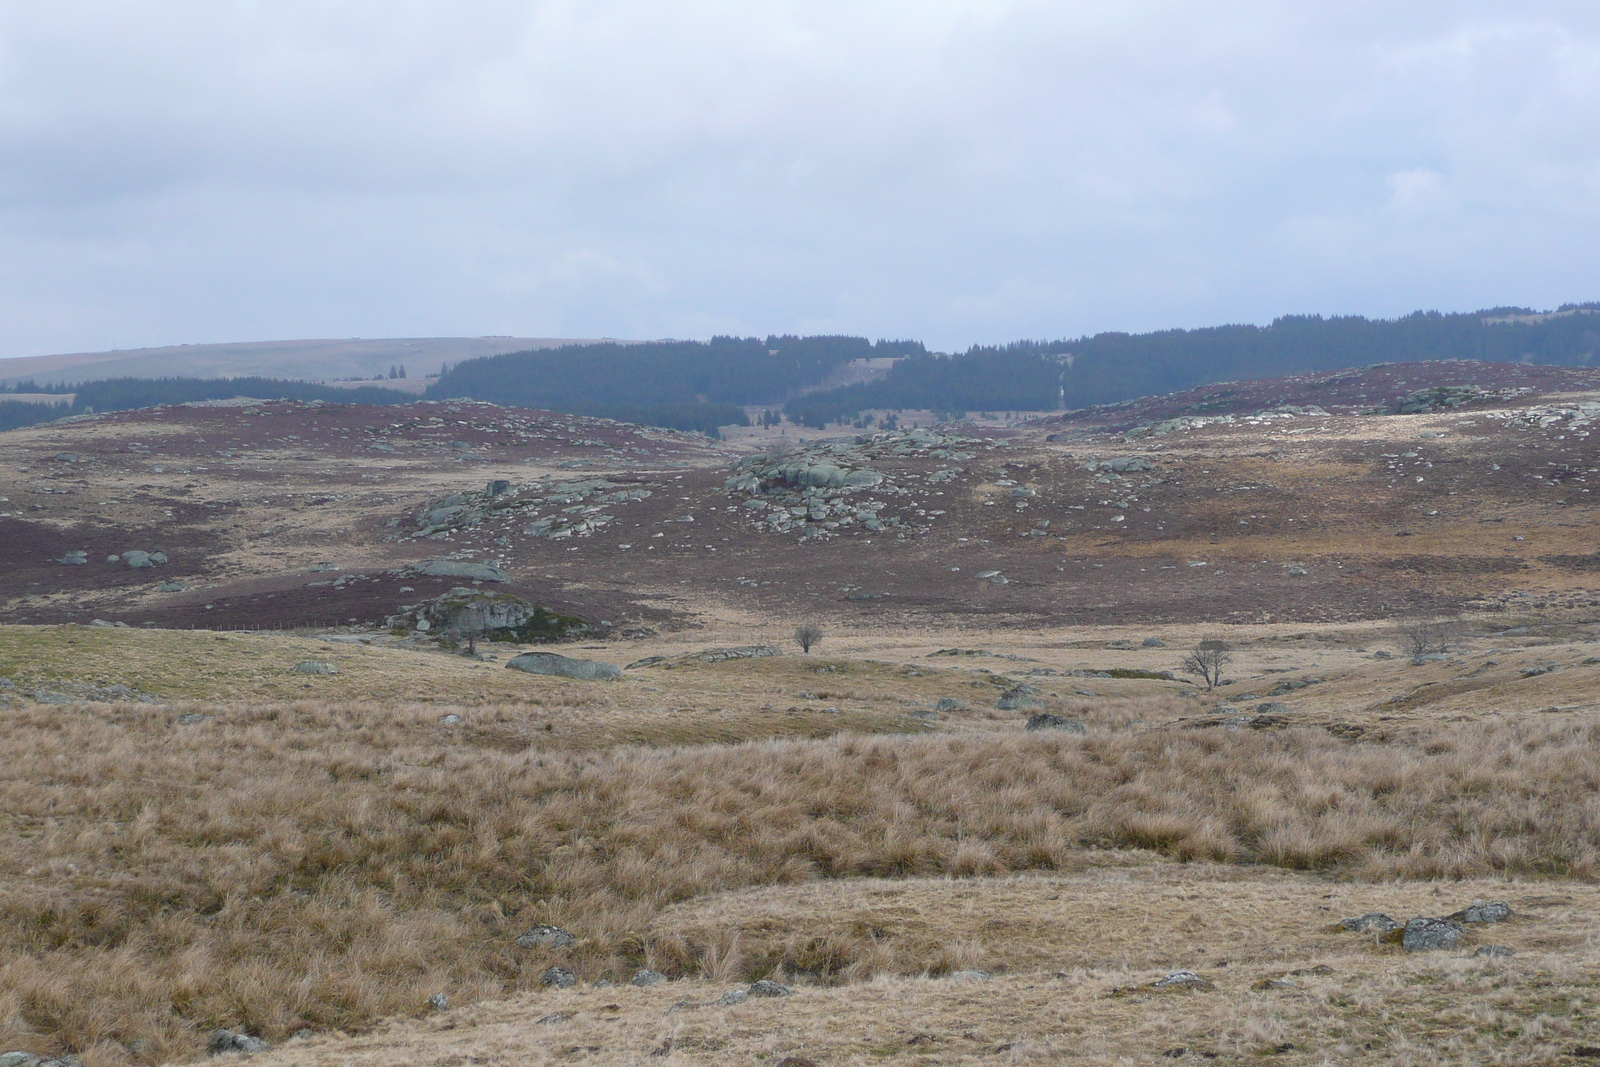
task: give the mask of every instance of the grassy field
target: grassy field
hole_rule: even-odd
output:
[[[1079,718],[1085,734],[1022,730],[1027,713],[993,709],[1006,676],[889,658],[793,656],[637,670],[609,686],[539,678],[456,657],[297,638],[83,628],[0,630],[1,669],[17,687],[0,731],[7,766],[0,840],[0,1046],[43,1053],[78,1052],[88,1067],[191,1059],[218,1026],[282,1041],[303,1030],[329,1035],[286,1045],[285,1062],[353,1063],[466,1057],[627,1062],[670,1042],[664,1062],[715,1062],[801,1050],[819,1062],[959,1062],[1003,1053],[1020,1062],[1073,1054],[1107,1064],[1184,1047],[1244,1058],[1288,1044],[1285,1063],[1356,1057],[1391,1062],[1471,1062],[1496,1047],[1512,1062],[1535,1062],[1591,1025],[1560,1005],[1592,999],[1594,880],[1600,864],[1600,715],[1579,706],[1595,680],[1585,644],[1556,642],[1414,667],[1357,656],[1342,637],[1310,657],[1329,677],[1295,693],[1297,725],[1269,730],[1188,727],[1220,713],[1162,680],[1089,679],[1106,694],[1078,696],[1075,678],[1043,680],[1038,707]],[[1419,957],[1326,927],[1345,913],[1444,914],[1480,897],[1512,900],[1516,921],[1469,937],[1467,951]],[[73,680],[159,690],[169,703],[38,704],[19,694]],[[790,1000],[662,1014],[677,1001],[712,1002],[724,987],[772,975],[799,986]],[[1206,972],[1218,992],[1110,999],[1110,991],[1182,966]],[[1305,641],[1265,634],[1237,687],[1265,688],[1274,656]],[[1490,680],[1409,712],[1381,694],[1426,692],[1431,678]],[[594,982],[624,983],[641,966],[667,973],[676,991],[617,989],[613,1011]],[[573,931],[568,949],[517,948],[515,935],[541,922]],[[1253,981],[1327,963],[1293,992],[1252,990]],[[578,974],[580,992],[536,992],[552,963]],[[1512,960],[1471,960],[1466,952],[1491,938],[1519,950]],[[464,1009],[402,1025],[440,991]],[[290,675],[306,657],[336,663],[339,675]],[[1106,649],[1029,648],[1030,655],[1108,657]],[[942,977],[972,967],[995,973],[992,982],[961,984]],[[961,699],[966,709],[918,718],[940,696]],[[561,1011],[576,1013],[556,1031],[525,1024]],[[1516,656],[1561,668],[1524,678]],[[1476,698],[1479,714],[1439,713]],[[1456,1027],[1453,1043],[1418,1036]]]

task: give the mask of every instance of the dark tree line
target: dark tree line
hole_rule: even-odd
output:
[[[399,391],[376,387],[340,388],[300,381],[252,377],[219,379],[171,378],[151,379],[121,378],[81,383],[72,390],[75,394],[71,404],[41,404],[0,400],[0,431],[38,424],[69,415],[126,410],[158,405],[224,399],[240,396],[268,399],[322,400],[327,402],[386,405],[412,403],[416,397]]]
[[[717,425],[746,425],[741,405],[778,404],[794,390],[813,385],[851,360],[923,353],[920,342],[868,340],[860,337],[775,335],[764,338],[716,337],[710,342],[577,345],[471,359],[446,369],[426,395],[431,398],[466,397],[508,405],[562,411],[682,429],[714,430]]]

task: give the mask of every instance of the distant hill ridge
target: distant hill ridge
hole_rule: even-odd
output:
[[[412,377],[447,364],[425,395],[434,399],[457,397],[715,433],[718,426],[744,422],[748,407],[780,408],[795,422],[818,427],[876,410],[931,410],[955,416],[970,411],[1042,411],[1083,408],[1172,393],[1216,382],[1263,379],[1390,363],[1466,360],[1576,367],[1600,366],[1600,304],[1566,304],[1552,312],[1504,306],[1470,313],[1416,312],[1398,319],[1309,315],[1282,316],[1266,326],[1234,325],[1133,334],[1110,332],[1072,339],[975,346],[956,356],[929,352],[921,342],[844,336],[715,337],[709,341],[626,342],[491,337],[246,343],[52,357],[59,367],[4,377],[28,361],[0,361],[0,381],[61,380],[74,373],[80,382],[133,359],[226,368],[190,371],[184,384],[144,387],[132,379],[174,376],[175,370],[121,375],[114,391],[117,403],[155,396],[232,395],[225,380],[254,374],[250,388],[289,395],[269,379],[382,377],[391,366],[406,365]],[[831,389],[846,368],[870,365],[874,373]],[[374,395],[367,402],[408,403],[411,397]],[[31,422],[45,416],[20,412],[10,417]],[[77,409],[88,403],[81,389]]]
[[[0,386],[27,380],[71,383],[112,378],[200,378],[251,377],[320,380],[384,377],[391,365],[406,364],[411,377],[439,372],[442,364],[507,352],[597,343],[587,339],[486,336],[482,337],[305,339],[184,345],[0,359]]]

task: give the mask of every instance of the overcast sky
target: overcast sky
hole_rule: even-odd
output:
[[[369,0],[0,0],[0,356],[178,343],[301,337],[475,335],[708,337],[715,333],[836,332],[921,339],[946,351],[974,343],[1255,320],[1290,312],[1389,314],[1600,299],[1600,3],[1339,0],[1011,2],[1004,0],[656,0]]]

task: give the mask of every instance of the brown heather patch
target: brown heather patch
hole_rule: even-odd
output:
[[[847,736],[686,748],[506,751],[525,709],[472,710],[463,729],[438,726],[439,707],[311,704],[211,706],[212,721],[177,727],[173,710],[129,705],[27,708],[5,718],[0,739],[11,774],[0,789],[6,821],[0,832],[0,1045],[86,1051],[94,1063],[186,1057],[212,1026],[241,1027],[278,1041],[299,1028],[361,1030],[380,1017],[417,1012],[428,994],[445,988],[457,1003],[528,988],[555,956],[509,944],[526,926],[548,921],[576,931],[581,941],[560,959],[587,979],[622,978],[644,963],[731,980],[796,966],[829,980],[867,973],[940,971],[969,957],[945,944],[883,957],[869,928],[836,940],[821,961],[776,947],[732,958],[723,933],[662,932],[662,909],[727,890],[862,877],[973,876],[1084,868],[1088,849],[1146,849],[1176,860],[1249,862],[1367,879],[1594,875],[1600,836],[1600,722],[1590,717],[1449,727],[1402,746],[1349,743],[1312,730],[1271,733],[1128,729],[1129,709],[1114,710],[1085,737],[1023,733],[1013,724],[924,737]]]

